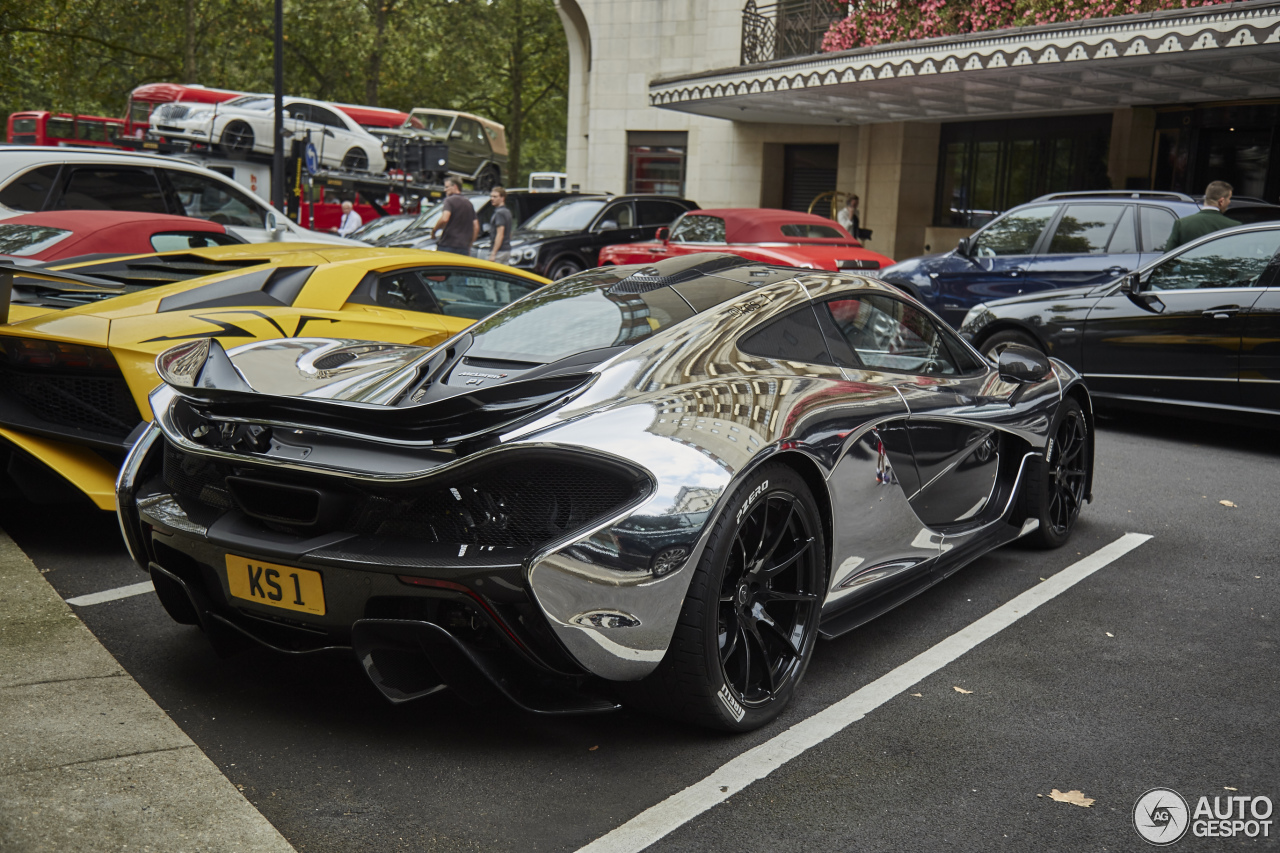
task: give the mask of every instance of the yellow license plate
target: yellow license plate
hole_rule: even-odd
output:
[[[232,595],[238,598],[270,606],[317,615],[325,615],[325,605],[322,576],[319,572],[258,561],[227,554],[226,561],[229,589]]]

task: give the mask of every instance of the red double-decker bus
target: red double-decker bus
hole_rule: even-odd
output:
[[[6,139],[9,143],[48,146],[68,145],[106,147],[117,147],[112,140],[123,128],[124,122],[117,118],[62,113],[54,114],[47,111],[24,111],[12,113],[8,118]]]

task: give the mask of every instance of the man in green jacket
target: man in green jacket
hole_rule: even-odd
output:
[[[1231,185],[1223,181],[1213,181],[1206,187],[1204,199],[1204,208],[1196,213],[1181,219],[1175,223],[1164,248],[1166,252],[1195,239],[1218,230],[1240,225],[1242,223],[1223,215],[1231,201],[1233,189]]]

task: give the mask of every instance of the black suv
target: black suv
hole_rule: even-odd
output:
[[[1175,220],[1198,212],[1202,198],[1174,192],[1140,191],[1053,192],[1005,212],[948,252],[910,259],[880,270],[879,277],[911,293],[953,325],[958,325],[972,307],[992,299],[1109,282],[1161,256]],[[1245,223],[1275,218],[1280,210],[1257,199],[1236,198],[1226,214]]]
[[[695,202],[677,197],[661,195],[626,195],[620,196],[583,194],[568,197],[542,210],[515,228],[509,264],[555,280],[597,266],[598,251],[604,246],[653,239],[659,228],[668,226],[683,213],[700,208]],[[476,243],[474,254],[486,258],[492,245],[491,238],[485,237]]]

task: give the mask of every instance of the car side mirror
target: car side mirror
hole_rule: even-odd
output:
[[[1017,344],[1009,344],[998,355],[998,371],[1001,381],[1022,385],[1027,385],[1042,381],[1050,375],[1052,369],[1048,358],[1045,354],[1034,348]]]
[[[481,229],[482,233],[487,234],[492,234],[492,224],[487,222],[482,224]]]
[[[619,230],[619,223],[614,220],[603,220],[596,230],[602,232],[604,231]]]
[[[1131,295],[1141,292],[1142,288],[1141,276],[1137,273],[1131,273],[1124,276],[1121,281],[1120,288],[1120,292]]]
[[[463,133],[459,130],[455,130],[450,133],[450,139],[463,139]]]
[[[267,216],[267,228],[273,235],[277,235],[283,232],[284,228],[277,216],[275,212],[269,212]]]
[[[956,250],[957,254],[967,258],[970,257],[972,249],[972,242],[970,237],[962,237],[958,242]]]
[[[661,227],[656,230],[655,239],[659,241],[666,242],[670,240],[670,231],[669,227]]]

